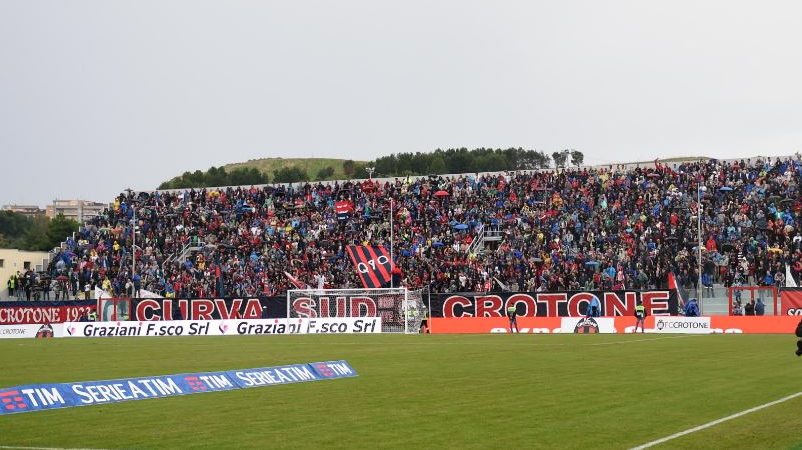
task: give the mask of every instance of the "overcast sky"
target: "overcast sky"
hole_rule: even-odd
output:
[[[326,157],[368,159],[397,152],[453,147],[527,147],[550,152],[569,147],[583,151],[588,164],[687,155],[726,157],[791,154],[802,149],[802,2],[742,1],[373,1],[70,1],[0,0],[0,148],[3,162],[0,177],[0,202],[44,205],[56,198],[80,198],[108,202],[124,188],[149,189],[184,171],[264,157]]]

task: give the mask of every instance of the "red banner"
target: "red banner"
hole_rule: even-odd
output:
[[[713,333],[744,334],[793,334],[799,321],[799,317],[777,316],[710,316],[710,328]],[[509,320],[501,317],[461,317],[459,318],[430,318],[430,332],[435,333],[476,333],[480,334],[509,332]],[[517,325],[520,333],[535,334],[561,333],[561,318],[553,317],[517,317]],[[614,326],[617,333],[633,333],[636,321],[635,317],[614,317]],[[650,316],[645,319],[645,333],[659,333],[655,326],[655,320],[660,320],[661,316],[654,317]]]
[[[431,317],[504,317],[508,306],[515,306],[519,316],[581,317],[586,315],[588,305],[594,300],[598,302],[601,316],[633,316],[638,301],[642,302],[648,315],[672,315],[678,313],[677,290],[629,290],[627,291],[582,291],[560,292],[514,292],[431,294]]]
[[[787,316],[802,315],[802,289],[799,288],[783,289],[780,293],[782,315]]]
[[[3,302],[0,305],[0,324],[32,324],[61,323],[69,321],[79,321],[83,315],[95,310],[96,304],[94,300],[87,301],[61,302]]]
[[[339,220],[346,220],[353,211],[353,206],[351,202],[346,200],[340,200],[335,203],[335,209],[337,216]]]

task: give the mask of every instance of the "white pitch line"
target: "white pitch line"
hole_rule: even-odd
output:
[[[41,447],[19,446],[12,446],[0,445],[0,449],[5,449],[28,450],[104,450],[102,449],[78,448],[72,448],[50,447]]]
[[[776,400],[760,405],[704,424],[690,429],[673,434],[669,436],[634,447],[629,450],[639,450],[648,448],[704,429],[709,428],[727,421],[782,403],[797,397],[802,396],[802,391],[801,391]]]
[[[592,346],[611,345],[642,342],[661,340],[668,339],[675,339],[691,337],[698,336],[703,336],[700,334],[684,334],[677,336],[670,336],[650,338],[634,339],[630,340],[618,341],[614,341],[601,343],[597,343],[587,344],[587,346]]]
[[[635,339],[597,343],[554,343],[532,342],[502,342],[504,341],[493,342],[505,346],[549,347],[560,346],[575,346],[579,347],[592,346],[617,345],[672,339],[677,339],[693,337],[710,336],[705,334],[682,334],[682,335]],[[349,342],[283,342],[282,345],[303,345],[326,346],[357,345],[365,346],[366,342]],[[473,341],[466,340],[459,342],[415,342],[411,345],[429,345],[435,346],[452,345],[474,345]],[[396,341],[372,345],[390,346],[394,345],[401,346],[408,346],[412,344],[408,341]],[[573,333],[568,333],[534,334],[528,334],[535,339],[539,336],[574,335]],[[501,333],[493,335],[501,336],[510,334],[504,334]],[[481,345],[487,345],[486,341]]]

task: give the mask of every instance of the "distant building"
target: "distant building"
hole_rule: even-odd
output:
[[[18,272],[25,273],[27,270],[40,271],[46,270],[49,262],[49,256],[48,252],[39,252],[23,251],[15,249],[0,249],[0,300],[8,300],[8,287],[7,283],[10,277]]]
[[[109,204],[83,200],[54,200],[52,204],[47,205],[46,215],[50,218],[53,218],[60,214],[69,219],[82,223],[101,214],[105,209],[109,207]]]
[[[20,205],[13,204],[9,205],[5,205],[1,208],[5,211],[9,211],[17,213],[22,214],[29,217],[34,217],[45,214],[45,210],[41,209],[36,205]]]

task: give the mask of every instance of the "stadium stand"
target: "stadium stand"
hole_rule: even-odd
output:
[[[671,271],[684,288],[695,288],[699,277],[695,251],[697,240],[697,195],[702,198],[705,284],[774,284],[788,263],[796,280],[802,270],[802,236],[799,232],[802,162],[799,157],[729,161],[709,160],[668,165],[657,162],[641,167],[614,167],[394,179],[389,181],[342,182],[129,193],[116,197],[112,208],[86,223],[49,265],[50,274],[64,281],[75,296],[88,284],[100,286],[118,296],[131,295],[135,284],[160,295],[180,297],[278,295],[293,287],[285,271],[306,285],[342,288],[361,287],[343,246],[350,244],[390,245],[390,208],[393,215],[393,251],[406,287],[429,286],[432,292],[511,290],[527,291],[664,287]],[[137,224],[136,274],[131,273],[134,216]]]

